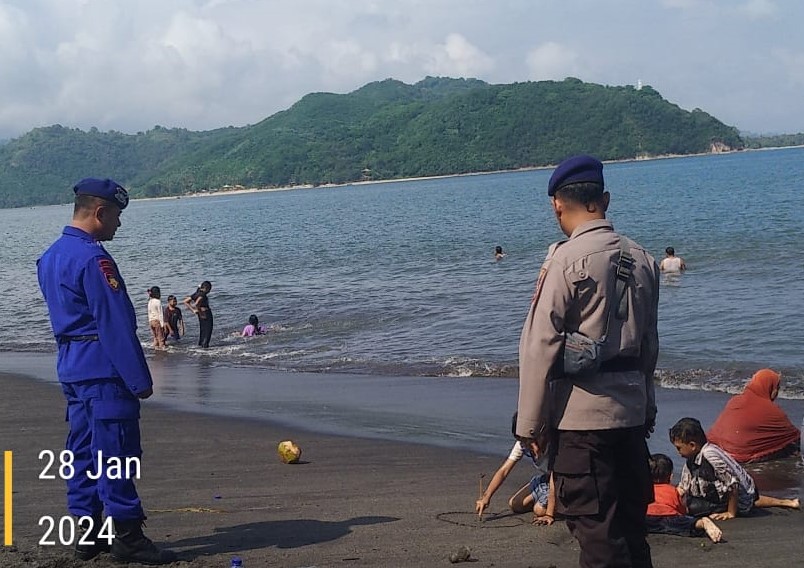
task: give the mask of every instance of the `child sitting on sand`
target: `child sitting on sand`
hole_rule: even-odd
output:
[[[669,457],[663,454],[652,454],[649,459],[649,463],[654,486],[654,501],[648,505],[646,520],[648,532],[681,536],[698,536],[705,532],[708,537],[716,543],[722,539],[722,531],[712,520],[707,517],[696,518],[687,514],[687,508],[682,502],[676,487],[671,484],[673,464]]]
[[[491,499],[510,473],[515,465],[525,456],[529,457],[537,471],[536,475],[525,485],[510,498],[508,504],[512,511],[519,514],[530,511],[534,513],[533,524],[551,525],[554,521],[555,496],[551,472],[546,472],[543,466],[546,458],[545,444],[540,444],[539,449],[534,446],[527,447],[516,434],[517,413],[513,413],[512,430],[516,441],[509,455],[491,479],[489,485],[476,503],[476,511],[480,516],[489,505]]]
[[[715,520],[727,520],[739,515],[746,515],[755,507],[763,508],[772,507],[800,508],[799,499],[780,499],[759,494],[752,476],[729,455],[717,445],[708,442],[703,428],[698,420],[690,417],[679,420],[670,430],[670,439],[685,462],[677,490],[684,500],[690,515],[697,516],[709,516]]]

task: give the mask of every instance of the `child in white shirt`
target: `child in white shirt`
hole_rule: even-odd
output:
[[[165,325],[161,300],[161,289],[157,286],[152,286],[148,291],[149,299],[147,308],[149,325],[153,336],[153,345],[155,349],[165,349]]]
[[[555,496],[551,473],[545,470],[546,455],[543,448],[539,448],[541,453],[534,452],[534,447],[526,445],[516,434],[517,413],[513,414],[512,429],[516,441],[508,457],[493,476],[488,486],[476,503],[476,511],[480,516],[489,505],[490,500],[519,461],[526,456],[530,459],[536,471],[531,480],[514,494],[509,500],[509,506],[514,513],[522,514],[529,511],[533,511],[533,524],[549,525],[554,522]],[[547,447],[543,440],[541,445]]]

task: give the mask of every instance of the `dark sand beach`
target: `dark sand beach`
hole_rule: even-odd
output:
[[[505,456],[506,447],[495,455],[376,439],[324,435],[268,422],[173,410],[153,400],[143,404],[142,426],[144,453],[139,489],[148,513],[147,532],[154,540],[179,552],[182,566],[228,568],[231,556],[241,555],[245,567],[447,566],[450,553],[465,545],[471,549],[472,566],[576,567],[579,549],[561,521],[549,527],[530,526],[530,516],[505,514],[506,497],[529,478],[529,468],[518,467],[495,498],[482,524],[471,511],[479,489],[480,473],[488,480]],[[57,385],[10,374],[0,374],[2,450],[14,450],[13,546],[0,548],[0,567],[116,566],[106,554],[86,564],[72,560],[71,551],[61,546],[38,546],[45,528],[38,525],[41,516],[66,516],[63,481],[37,479],[45,464],[37,458],[41,450],[61,450],[67,429],[61,392]],[[801,564],[804,513],[774,508],[721,524],[726,541],[716,545],[704,538],[650,536],[655,566],[712,567],[743,566],[789,567]],[[284,465],[276,458],[276,443],[290,437],[303,448],[302,464]],[[804,472],[799,464],[782,464],[785,493],[799,494]],[[672,415],[683,413],[684,405],[664,391],[659,410],[675,404]],[[662,423],[656,435],[666,432]]]

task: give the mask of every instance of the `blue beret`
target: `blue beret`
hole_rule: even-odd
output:
[[[554,196],[557,191],[565,186],[576,183],[589,182],[599,184],[602,190],[604,186],[603,169],[603,164],[597,159],[588,155],[579,155],[568,158],[560,163],[553,173],[548,184],[548,196]]]
[[[117,205],[122,210],[128,205],[129,199],[126,189],[112,179],[86,178],[78,182],[73,189],[76,195],[89,195],[101,198],[111,202]]]

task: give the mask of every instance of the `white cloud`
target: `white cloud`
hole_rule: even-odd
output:
[[[780,49],[773,53],[774,57],[781,63],[786,75],[787,80],[794,86],[804,87],[804,52],[794,52],[784,49]],[[778,85],[771,85],[772,88]]]
[[[160,124],[197,130],[256,122],[289,106],[310,91],[349,92],[370,81],[391,77],[412,83],[428,75],[475,77],[491,82],[575,78],[607,84],[633,83],[639,76],[685,108],[699,107],[742,128],[757,131],[804,130],[804,108],[800,103],[802,76],[800,22],[804,20],[804,3],[769,0],[619,0],[615,3],[536,0],[307,0],[142,0],[123,2],[95,0],[0,0],[0,139],[19,135],[34,127],[57,123],[85,129],[92,127],[134,132]],[[730,103],[735,100],[772,100],[782,110],[772,117],[758,108]],[[574,22],[571,36],[566,33],[568,20]]]
[[[777,5],[771,0],[749,0],[738,7],[740,11],[752,18],[762,18],[775,15],[777,11]]]
[[[348,39],[327,42],[326,49],[319,52],[317,56],[325,71],[334,77],[338,78],[354,76],[367,77],[377,69],[378,63],[378,58],[373,52],[366,50],[355,40]]]
[[[674,9],[693,9],[698,7],[702,4],[702,0],[661,0],[661,3],[664,7]]]
[[[434,46],[430,59],[425,65],[425,69],[429,74],[434,75],[471,78],[481,76],[493,67],[494,63],[493,59],[471,43],[462,35],[458,33],[450,33],[446,38],[444,43]]]
[[[577,53],[570,48],[554,42],[547,42],[533,49],[527,53],[526,60],[530,80],[562,80],[569,76],[578,76],[580,72]]]

